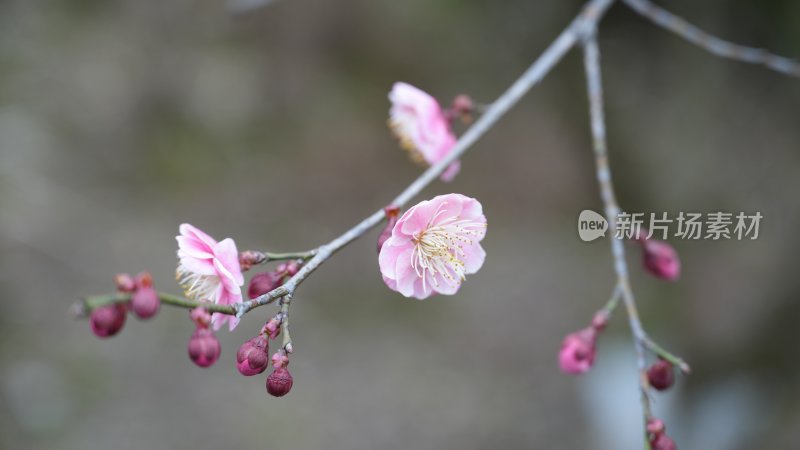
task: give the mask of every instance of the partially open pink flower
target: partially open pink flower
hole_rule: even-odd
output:
[[[588,328],[572,333],[566,336],[562,344],[559,354],[559,361],[561,370],[565,373],[572,374],[580,374],[588,371],[592,366],[594,362],[596,351],[596,338],[597,332],[593,327]]]
[[[400,139],[402,147],[410,152],[412,158],[417,162],[433,165],[440,161],[449,154],[456,142],[456,138],[452,131],[450,123],[438,102],[431,96],[418,88],[402,82],[396,82],[389,94],[391,104],[389,124],[395,135]],[[441,175],[442,181],[451,181],[460,170],[460,161],[454,161]]]
[[[407,210],[394,226],[391,236],[384,243],[379,254],[380,271],[387,286],[407,297],[424,299],[435,293],[451,295],[457,292],[466,275],[477,272],[483,264],[486,254],[480,244],[485,235],[487,223],[479,201],[459,194],[449,194],[436,197],[428,201],[423,201]]]
[[[196,300],[210,300],[218,304],[229,305],[242,301],[241,287],[245,281],[242,274],[236,246],[233,240],[228,238],[218,242],[197,228],[189,224],[182,224],[179,229],[181,234],[176,237],[179,247],[178,253],[179,261],[176,275],[187,296]],[[233,316],[216,313],[212,314],[212,323],[215,330],[219,329],[225,321],[229,321],[229,329],[233,330],[240,320]]]

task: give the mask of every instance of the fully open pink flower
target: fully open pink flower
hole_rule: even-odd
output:
[[[241,287],[244,281],[238,257],[238,253],[234,240],[227,238],[218,242],[204,232],[189,224],[182,224],[179,229],[180,235],[176,237],[179,247],[178,253],[179,263],[176,274],[178,280],[188,297],[197,300],[211,300],[215,303],[229,305],[242,301]],[[220,328],[225,321],[229,321],[229,329],[233,330],[239,322],[234,316],[215,313],[212,316],[212,323],[215,330]]]
[[[475,199],[458,194],[446,194],[420,203],[407,210],[394,226],[391,237],[385,241],[379,254],[379,265],[385,283],[392,289],[407,297],[424,299],[435,293],[451,295],[457,292],[466,274],[476,273],[483,264],[486,254],[480,244],[486,233],[486,220],[480,203]]]
[[[456,138],[451,129],[451,125],[439,104],[433,97],[418,88],[402,82],[396,82],[389,94],[389,98],[392,104],[390,111],[389,125],[400,140],[403,147],[410,152],[412,157],[415,161],[432,165],[436,164],[449,154],[456,142]],[[460,161],[455,161],[442,173],[441,180],[450,182],[460,170]]]

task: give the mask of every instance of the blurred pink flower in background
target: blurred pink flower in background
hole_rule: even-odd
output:
[[[230,305],[242,301],[241,287],[244,281],[238,257],[238,253],[234,240],[227,238],[218,242],[204,232],[189,224],[183,224],[179,226],[180,235],[176,237],[179,247],[178,253],[179,263],[176,274],[178,280],[188,297],[197,300],[210,300],[218,304]],[[234,329],[240,320],[233,316],[217,313],[213,313],[211,323],[216,331],[228,320],[230,330]]]
[[[395,135],[400,139],[402,147],[410,152],[412,159],[418,162],[433,165],[445,158],[455,145],[456,138],[452,131],[450,122],[438,102],[432,96],[421,90],[404,82],[396,82],[389,94],[391,104],[389,124]],[[441,175],[442,181],[451,181],[460,170],[460,161],[454,161]]]
[[[569,374],[579,374],[587,372],[593,365],[596,353],[596,341],[597,331],[591,327],[574,332],[566,336],[562,344],[559,354],[559,362],[562,372]]]
[[[394,226],[391,237],[386,240],[379,254],[379,264],[385,283],[392,289],[407,297],[424,299],[435,293],[451,295],[457,292],[466,274],[476,273],[483,264],[486,254],[480,244],[485,235],[487,223],[479,201],[459,194],[448,194],[435,197],[428,201],[423,201],[407,210]]]

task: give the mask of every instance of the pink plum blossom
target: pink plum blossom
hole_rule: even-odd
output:
[[[485,235],[487,223],[479,201],[459,194],[448,194],[435,197],[428,201],[423,201],[407,210],[396,223],[389,238],[384,243],[379,254],[380,271],[387,286],[407,297],[413,297],[422,300],[436,293],[451,295],[457,292],[466,275],[477,272],[483,264],[486,254],[480,244]]]
[[[176,274],[178,280],[188,297],[197,300],[210,300],[217,304],[228,305],[242,301],[241,287],[244,282],[235,242],[230,237],[218,242],[208,235],[190,224],[182,224],[179,229],[181,234],[176,237],[179,247],[178,253],[179,263]],[[240,320],[233,316],[217,313],[213,313],[211,323],[216,331],[228,320],[230,331],[235,328]]]
[[[400,139],[402,147],[409,151],[414,161],[430,165],[434,165],[447,156],[456,143],[456,138],[452,131],[450,122],[438,102],[432,96],[421,90],[404,82],[396,82],[389,94],[391,104],[389,124],[395,135]],[[441,175],[442,181],[450,181],[456,176],[460,169],[460,161],[454,161]]]
[[[591,327],[572,333],[566,336],[562,344],[559,354],[559,361],[561,370],[565,373],[572,374],[579,374],[587,372],[593,365],[596,352],[596,341],[597,331]]]

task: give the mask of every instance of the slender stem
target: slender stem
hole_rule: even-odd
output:
[[[262,252],[265,257],[263,263],[266,263],[274,261],[287,260],[297,260],[295,259],[307,260],[313,257],[317,252],[316,248],[315,250],[311,250],[303,252],[287,252],[283,253],[267,252]]]
[[[461,137],[446,157],[428,169],[400,193],[390,204],[402,207],[436,179],[453,162],[458,159],[526,94],[532,86],[541,81],[588,30],[595,27],[614,0],[590,0],[582,11],[543,53],[497,100],[492,103],[480,117]],[[381,208],[332,241],[318,248],[316,254],[289,280],[280,288],[252,300],[235,305],[238,318],[254,308],[271,303],[282,296],[292,292],[315,270],[333,254],[383,221],[385,214]]]
[[[126,302],[131,299],[131,294],[121,293],[115,293],[117,294],[90,296],[85,298],[81,301],[73,305],[72,310],[73,315],[77,317],[85,317],[94,309],[116,303]],[[198,307],[204,307],[207,311],[228,314],[235,314],[235,310],[233,306],[229,305],[221,305],[208,302],[197,301],[167,293],[159,292],[158,295],[162,304],[191,309]]]
[[[649,19],[656,24],[672,32],[715,55],[747,63],[763,65],[775,71],[792,76],[800,77],[800,64],[795,60],[773,54],[763,49],[748,47],[735,44],[717,37],[693,25],[682,18],[654,4],[648,0],[623,0],[629,7],[641,15]]]
[[[606,314],[609,318],[613,312],[617,307],[622,296],[622,289],[619,283],[617,283],[609,299],[601,310]]]
[[[584,65],[586,74],[593,145],[598,181],[606,218],[609,224],[609,232],[615,270],[622,299],[626,308],[630,327],[632,331],[639,373],[639,380],[644,426],[652,415],[649,394],[649,384],[646,374],[646,364],[644,340],[645,336],[639,317],[634,297],[630,285],[624,247],[621,241],[615,238],[616,220],[619,210],[614,191],[612,178],[607,155],[606,133],[603,109],[603,97],[599,48],[597,44],[595,29],[587,36],[584,43]],[[651,448],[645,430],[645,449]]]
[[[644,344],[648,349],[661,358],[668,361],[673,365],[678,367],[684,374],[689,374],[691,370],[690,366],[682,359],[666,350],[654,341],[646,333],[643,339]]]
[[[292,297],[292,294],[286,294],[281,300],[281,322],[282,344],[282,348],[289,354],[293,352],[293,347],[289,329],[289,322],[290,318],[289,314],[289,310]]]

